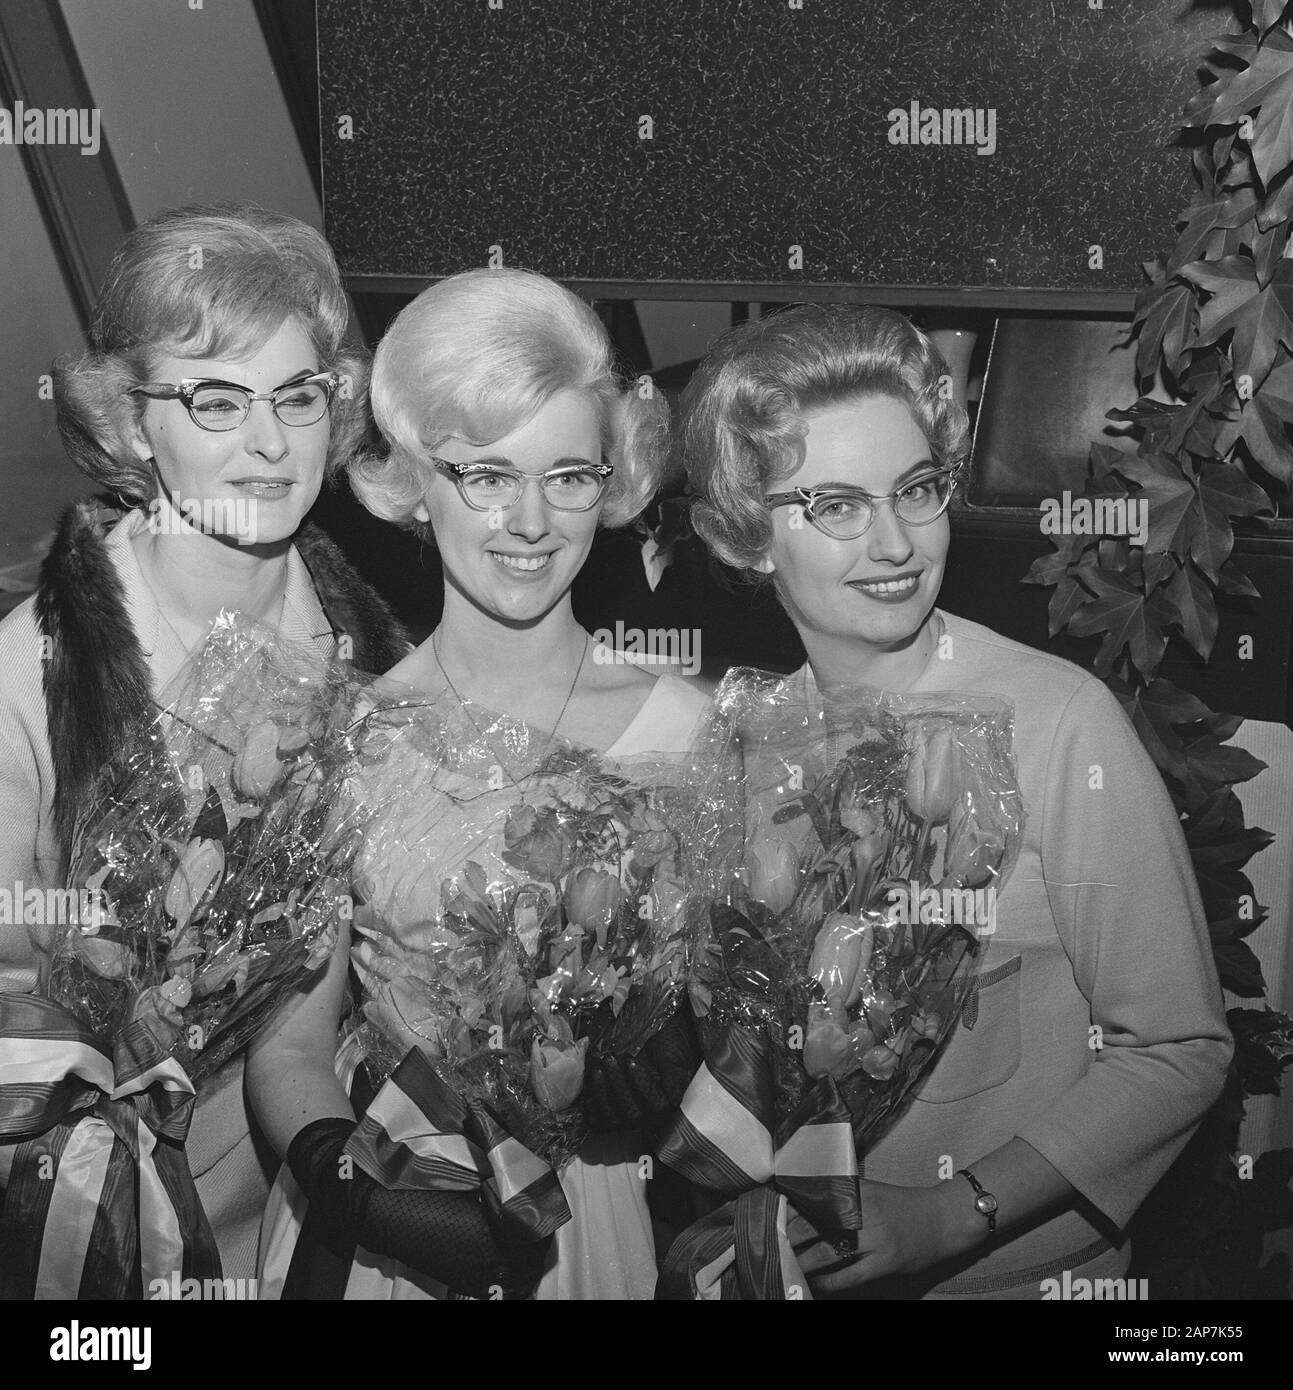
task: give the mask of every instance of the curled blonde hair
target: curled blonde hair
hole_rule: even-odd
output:
[[[763,496],[798,467],[797,449],[806,432],[804,412],[852,399],[884,394],[906,402],[929,444],[935,461],[953,467],[968,454],[969,436],[966,412],[951,398],[944,360],[928,338],[904,316],[890,309],[871,306],[806,304],[738,326],[718,338],[687,386],[683,399],[682,453],[690,482],[698,496],[692,510],[692,525],[710,548],[725,563],[752,572],[772,542],[771,515]]]
[[[588,391],[597,403],[604,455],[614,468],[599,522],[606,526],[625,525],[646,508],[663,475],[668,447],[668,406],[652,392],[646,400],[617,374],[610,338],[594,311],[574,294],[544,276],[518,269],[468,270],[424,290],[394,320],[375,353],[371,385],[372,412],[388,448],[353,459],[348,471],[354,493],[373,514],[428,536],[430,532],[412,518],[431,481],[428,459],[451,436],[484,446],[522,426],[556,393],[569,389]]]
[[[335,371],[344,381],[332,401],[327,470],[334,474],[354,452],[367,432],[366,388],[368,368],[366,352],[344,346],[349,309],[333,253],[321,234],[296,218],[245,202],[188,206],[163,212],[131,231],[112,258],[90,327],[88,353],[58,359],[53,374],[58,429],[69,457],[97,486],[117,494],[126,505],[145,506],[157,492],[152,470],[131,449],[133,430],[146,406],[146,398],[127,394],[131,387],[156,379],[155,362],[163,355],[236,361],[253,354],[287,321],[297,321],[318,353],[321,369]]]

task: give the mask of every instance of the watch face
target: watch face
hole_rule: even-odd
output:
[[[976,1209],[985,1216],[995,1214],[998,1209],[998,1201],[992,1193],[984,1193],[975,1199]]]

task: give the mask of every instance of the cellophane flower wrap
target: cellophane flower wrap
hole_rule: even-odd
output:
[[[350,875],[361,820],[344,792],[356,764],[348,729],[365,679],[236,614],[224,614],[160,700],[158,713],[104,773],[95,794],[78,816],[67,881],[95,906],[89,920],[64,933],[54,949],[48,992],[98,1033],[111,1039],[132,1023],[144,1022],[195,1083],[208,1076],[248,1043],[285,997],[331,958],[340,921],[351,916]]]
[[[47,955],[47,997],[6,996],[0,1022],[10,1060],[21,1057],[32,1093],[2,1135],[11,1144],[10,1191],[40,1177],[40,1161],[76,1151],[82,1162],[59,1169],[65,1227],[72,1204],[78,1213],[65,1256],[33,1222],[50,1203],[7,1201],[2,1258],[14,1296],[145,1297],[152,1277],[218,1275],[219,1259],[182,1153],[197,1086],[247,1044],[291,991],[307,984],[333,953],[339,922],[350,915],[350,881],[357,826],[343,792],[353,768],[347,727],[366,679],[240,615],[225,613],[156,702],[156,708],[102,771],[76,818],[68,870],[69,920],[38,933],[37,946]]]
[[[707,1065],[698,1073],[661,1155],[695,1181],[760,1208],[758,1219],[783,1222],[792,1207],[834,1240],[861,1227],[856,1158],[888,1129],[954,1029],[974,982],[984,940],[995,930],[996,900],[1019,854],[1024,818],[1012,754],[1012,710],[993,696],[897,694],[859,685],[822,692],[803,674],[790,679],[739,668],[728,673],[717,695],[710,758],[741,780],[745,842],[742,866],[710,910],[710,937],[698,953],[690,990],[706,1041]],[[733,1210],[681,1237],[662,1277],[662,1296],[784,1296],[793,1265],[782,1241],[780,1268],[743,1269],[732,1237]],[[733,1097],[739,1097],[741,1123],[732,1124]],[[714,1259],[730,1246],[731,1260]]]
[[[702,814],[710,789],[686,756],[644,754],[620,762],[510,718],[454,699],[391,696],[367,715],[363,758],[370,766],[353,791],[369,818],[356,873],[356,970],[363,990],[356,1044],[379,1081],[415,1049],[456,1093],[487,1105],[521,1144],[555,1169],[576,1152],[590,1129],[614,1127],[617,1089],[632,1091],[645,1111],[675,1105],[700,1058],[694,1051],[672,1100],[655,1093],[661,1070],[638,1062],[679,1016],[700,917],[717,883],[705,878],[715,830]]]

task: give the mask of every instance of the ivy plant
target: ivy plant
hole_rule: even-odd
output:
[[[1093,665],[1122,703],[1170,790],[1193,861],[1221,982],[1233,995],[1263,1004],[1228,1011],[1237,1050],[1225,1094],[1136,1219],[1137,1262],[1157,1298],[1289,1297],[1289,1268],[1283,1257],[1261,1261],[1264,1235],[1293,1223],[1293,1149],[1247,1158],[1236,1153],[1247,1097],[1279,1093],[1282,1074],[1293,1060],[1293,1018],[1264,1005],[1267,985],[1248,939],[1265,918],[1244,867],[1274,837],[1247,824],[1235,789],[1266,766],[1230,742],[1242,720],[1214,710],[1158,673],[1171,637],[1186,643],[1204,662],[1212,657],[1218,626],[1217,600],[1260,598],[1233,555],[1232,521],[1267,522],[1293,482],[1293,244],[1293,45],[1285,0],[1235,4],[1238,31],[1215,39],[1205,61],[1204,84],[1184,112],[1197,190],[1179,222],[1172,252],[1145,266],[1148,284],[1137,300],[1132,328],[1138,401],[1108,413],[1129,431],[1136,452],[1102,443],[1092,447],[1086,496],[1147,502],[1148,530],[1140,546],[1121,536],[1055,536],[1056,550],[1035,562],[1024,582],[1053,586],[1049,631],[1101,638]]]

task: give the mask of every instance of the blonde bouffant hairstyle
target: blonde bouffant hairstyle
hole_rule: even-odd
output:
[[[934,461],[949,467],[962,463],[968,452],[969,434],[966,413],[952,398],[945,362],[928,338],[899,312],[875,306],[805,304],[736,327],[718,338],[690,381],[683,398],[682,452],[690,483],[698,496],[692,510],[693,527],[719,559],[732,566],[753,573],[772,541],[771,515],[763,496],[798,468],[807,411],[877,394],[905,401],[929,443]]]
[[[430,538],[430,530],[412,517],[433,477],[429,460],[450,436],[485,446],[521,427],[558,392],[569,389],[589,392],[598,404],[604,458],[614,466],[599,524],[612,527],[629,523],[646,507],[662,478],[668,451],[668,406],[654,391],[641,393],[617,373],[610,337],[592,307],[547,277],[519,269],[477,269],[455,275],[421,292],[394,320],[375,353],[371,385],[372,413],[387,445],[385,451],[356,457],[348,469],[353,490],[372,513]]]
[[[147,400],[130,389],[156,379],[155,363],[162,356],[237,362],[256,353],[288,320],[299,324],[317,352],[320,370],[336,371],[344,383],[331,402],[327,471],[334,474],[352,455],[367,432],[367,354],[344,343],[350,312],[333,253],[321,234],[298,219],[247,202],[187,206],[160,213],[129,233],[111,261],[89,329],[89,352],[56,361],[53,376],[58,429],[69,457],[91,480],[130,506],[145,506],[155,497],[157,484],[149,464],[140,460],[130,445]]]

